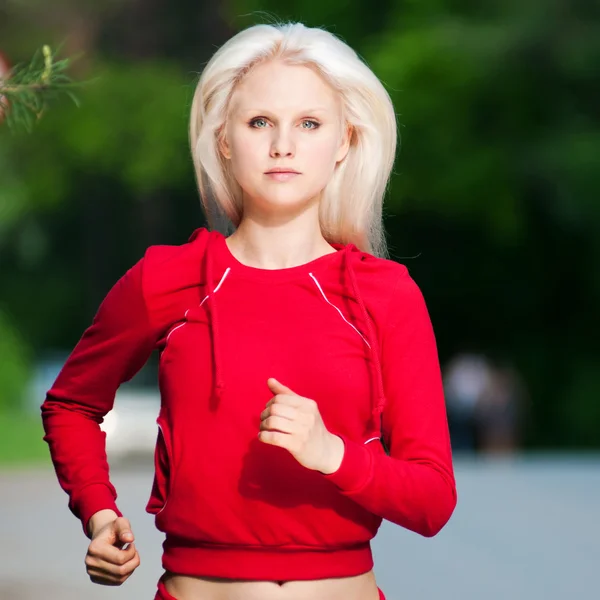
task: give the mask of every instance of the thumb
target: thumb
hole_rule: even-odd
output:
[[[281,394],[298,395],[292,390],[281,383],[276,379],[271,377],[267,380],[267,384],[270,390],[275,394]]]
[[[130,543],[134,542],[134,536],[128,519],[122,517],[118,517],[114,522],[114,530],[116,538],[116,542],[119,542],[123,544]]]

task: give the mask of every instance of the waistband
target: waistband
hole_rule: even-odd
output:
[[[370,543],[366,542],[348,547],[324,550],[301,547],[271,548],[267,547],[229,546],[210,544],[196,544],[192,546],[167,535],[163,547],[162,565],[165,570],[184,575],[195,576],[206,576],[231,579],[266,580],[304,580],[354,576],[373,569],[373,559]]]

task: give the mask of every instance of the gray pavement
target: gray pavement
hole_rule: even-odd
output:
[[[600,598],[600,589],[596,578],[600,565],[600,455],[530,455],[509,459],[492,459],[455,456],[455,467],[459,497],[458,506],[450,522],[438,536],[427,539],[385,522],[373,543],[378,582],[390,600],[551,600]],[[59,488],[52,469],[0,471],[0,600],[86,600],[153,599],[157,580],[161,573],[160,560],[162,536],[154,529],[153,518],[144,512],[153,474],[145,468],[113,470],[113,480],[119,492],[119,506],[132,521],[142,562],[135,574],[120,588],[98,586],[90,583],[83,563],[87,544],[79,523],[66,508],[66,496]]]

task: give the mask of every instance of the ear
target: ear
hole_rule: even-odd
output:
[[[354,129],[350,123],[346,123],[340,146],[336,154],[336,162],[341,162],[346,156],[348,152],[350,147],[350,143],[353,135]]]
[[[222,129],[218,134],[217,138],[217,142],[219,150],[225,159],[231,159],[231,153],[225,132]]]

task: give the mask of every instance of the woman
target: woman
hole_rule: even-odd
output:
[[[201,74],[192,108],[190,138],[200,193],[212,229],[200,228],[181,246],[153,246],[112,288],[48,394],[42,408],[46,437],[60,482],[91,541],[86,559],[87,570],[94,583],[121,585],[140,563],[130,525],[117,508],[115,490],[109,480],[100,420],[111,409],[116,389],[141,368],[155,348],[160,352],[159,381],[162,400],[152,493],[147,508],[166,537],[157,599],[198,600],[375,600],[383,596],[374,579],[370,542],[384,518],[424,536],[435,536],[450,518],[457,500],[442,385],[433,330],[421,293],[404,266],[383,258],[385,247],[381,219],[383,197],[393,163],[396,144],[395,114],[389,97],[378,79],[350,48],[327,31],[292,24],[254,26],[237,34],[218,50]],[[217,231],[224,221],[236,227],[228,237]]]

